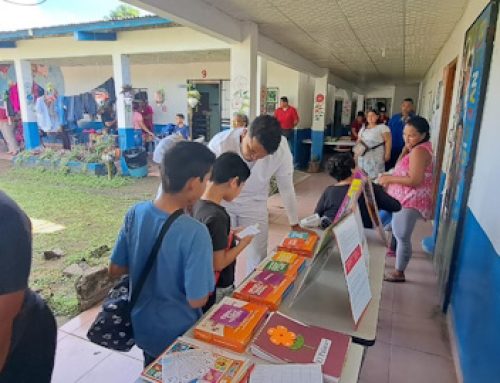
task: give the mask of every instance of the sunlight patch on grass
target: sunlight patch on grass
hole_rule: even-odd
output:
[[[32,230],[33,234],[48,234],[64,230],[66,227],[63,225],[57,224],[46,220],[40,219],[30,218],[30,219],[32,223]]]

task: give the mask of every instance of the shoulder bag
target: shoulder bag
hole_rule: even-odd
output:
[[[87,337],[91,342],[110,349],[118,351],[129,351],[135,344],[133,330],[131,320],[131,312],[140,294],[146,280],[155,263],[162,242],[165,235],[173,223],[184,211],[178,210],[169,216],[163,225],[159,235],[150,253],[145,266],[135,286],[133,286],[131,295],[129,296],[130,289],[130,275],[124,275],[114,287],[110,291],[104,300],[101,311],[97,316],[87,333]]]

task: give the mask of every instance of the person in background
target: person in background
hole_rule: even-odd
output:
[[[117,135],[117,121],[116,114],[113,109],[113,105],[110,103],[106,103],[100,111],[101,120],[103,124],[103,133],[111,135]]]
[[[248,118],[245,114],[241,113],[235,113],[233,114],[232,127],[235,128],[247,128],[248,126]]]
[[[177,134],[182,136],[185,140],[189,140],[190,139],[190,135],[189,126],[185,124],[185,118],[184,114],[180,113],[177,113],[175,117],[175,127],[172,132],[171,134]]]
[[[212,240],[214,270],[216,274],[216,288],[224,291],[234,286],[236,258],[252,241],[253,236],[244,237],[236,244],[237,232],[231,232],[231,225],[230,218],[226,210],[220,203],[224,202],[230,202],[237,198],[250,174],[250,168],[238,154],[231,152],[226,152],[217,158],[214,164],[210,180],[203,195],[193,208],[193,217],[207,226]],[[214,292],[203,309],[205,313],[216,303],[216,295]]]
[[[50,309],[38,294],[29,289],[28,284],[32,258],[32,231],[30,219],[10,197],[0,191],[0,334],[0,383],[6,383],[17,382],[22,383],[35,382],[50,383],[53,370],[57,336],[57,328],[55,319]]]
[[[172,134],[165,137],[159,141],[154,150],[152,159],[160,168],[165,153],[177,143],[185,140],[182,135]],[[162,187],[161,181],[157,191],[156,198],[159,198],[162,193]],[[161,175],[161,168],[160,173]]]
[[[149,105],[147,100],[142,101],[142,107],[140,111],[141,115],[142,115],[144,124],[150,132],[154,134],[152,136],[148,134],[143,136],[143,140],[145,147],[146,151],[152,152],[154,151],[155,139],[154,133],[153,116],[154,113],[152,107]]]
[[[14,124],[11,124],[6,109],[0,107],[0,132],[7,145],[8,150],[8,154],[15,155],[19,152],[19,147],[15,135],[15,128]]]
[[[396,257],[395,270],[385,276],[385,280],[391,282],[405,282],[405,271],[412,255],[411,237],[417,220],[422,218],[426,220],[432,218],[433,155],[432,146],[430,140],[430,128],[426,119],[419,116],[413,116],[408,120],[404,129],[404,138],[405,146],[401,154],[401,158],[397,163],[392,175],[381,175],[378,182],[387,189],[388,193],[399,201],[403,207],[401,211],[393,214],[392,221],[392,232],[396,239]]]
[[[351,140],[353,141],[357,141],[359,132],[366,124],[366,120],[365,115],[363,111],[359,111],[357,114],[356,119],[352,122],[351,127]]]
[[[327,167],[330,176],[335,179],[337,183],[326,188],[318,202],[315,211],[321,217],[326,217],[333,221],[347,193],[353,179],[353,172],[355,168],[355,162],[351,153],[336,153],[328,160]],[[373,190],[378,208],[390,212],[395,212],[401,210],[401,205],[399,201],[387,194],[381,185],[373,184]],[[373,224],[366,206],[365,199],[362,195],[358,201],[358,203],[364,227],[367,228],[372,228]]]
[[[299,116],[297,110],[293,106],[289,105],[287,97],[280,97],[280,106],[276,109],[274,113],[274,117],[278,120],[280,125],[282,134],[286,137],[289,142],[292,137],[294,128],[298,125],[299,120]]]
[[[386,108],[383,104],[380,108],[379,113],[380,111],[379,119],[379,123],[381,124],[388,125],[389,120],[389,116],[387,114]]]
[[[245,251],[247,258],[247,273],[251,272],[267,254],[268,232],[268,216],[267,202],[271,177],[275,175],[281,197],[287,213],[290,226],[295,230],[300,229],[297,210],[297,204],[293,181],[293,159],[286,138],[281,135],[281,129],[277,119],[267,115],[262,115],[255,118],[248,129],[231,129],[218,133],[207,146],[218,156],[226,152],[235,152],[244,160],[251,170],[251,174],[244,186],[239,196],[230,203],[224,204],[231,218],[232,227],[246,227],[258,223],[260,232]]]
[[[133,122],[134,128],[136,132],[141,134],[142,140],[143,145],[147,151],[149,146],[148,143],[154,140],[154,135],[152,131],[145,125],[142,114],[143,105],[143,101],[133,101]]]
[[[392,142],[391,155],[389,159],[386,164],[386,170],[392,169],[395,165],[405,145],[403,138],[403,130],[407,121],[414,116],[414,108],[413,99],[407,98],[402,101],[401,107],[401,113],[396,114],[391,117],[388,124],[391,134],[392,138]]]
[[[367,125],[360,130],[358,137],[358,143],[364,143],[367,148],[364,154],[357,158],[358,165],[362,170],[366,172],[369,178],[373,179],[377,178],[379,174],[385,172],[385,162],[390,159],[391,149],[391,134],[389,128],[385,125],[377,123],[379,116],[377,110],[370,110],[367,115]]]
[[[213,270],[213,259],[211,239],[206,227],[195,219],[186,215],[180,215],[173,224],[163,240],[153,268],[131,313],[131,317],[136,343],[144,352],[144,364],[148,365],[157,357],[179,336],[186,332],[202,315],[201,309],[206,303],[215,286]],[[184,210],[194,205],[204,192],[216,156],[202,144],[191,142],[179,142],[166,152],[161,163],[162,194],[153,201],[147,201],[136,204],[128,211],[111,256],[109,271],[111,277],[116,278],[128,273],[132,286],[136,283],[145,265],[149,254],[165,222],[169,216],[180,209]]]

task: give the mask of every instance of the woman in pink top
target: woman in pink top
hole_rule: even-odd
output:
[[[417,219],[430,219],[432,215],[433,154],[430,139],[430,128],[426,119],[415,115],[405,124],[404,135],[405,147],[392,175],[384,175],[379,178],[379,183],[388,189],[388,193],[400,202],[403,207],[401,211],[394,213],[392,221],[392,229],[397,241],[395,270],[385,276],[385,280],[391,282],[405,282],[404,272],[408,264],[412,254],[411,238]]]

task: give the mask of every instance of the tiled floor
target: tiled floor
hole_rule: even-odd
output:
[[[380,312],[379,328],[376,344],[367,351],[360,378],[360,383],[409,383],[416,382],[441,383],[456,382],[446,326],[444,317],[439,313],[436,280],[431,263],[420,250],[420,239],[429,233],[431,226],[422,223],[418,225],[414,238],[414,256],[407,271],[407,284],[392,285],[384,282]],[[92,344],[85,339],[85,334],[99,308],[94,308],[78,316],[60,328],[53,383],[89,382],[93,383],[134,382],[141,371],[142,357],[140,350],[134,349],[129,353],[115,353]],[[299,215],[303,217],[311,214],[320,195],[326,186],[332,182],[326,174],[318,174],[310,177],[295,187],[299,203]],[[269,248],[275,247],[289,229],[285,212],[281,204],[280,198],[277,194],[269,200],[270,221]],[[388,258],[387,268],[393,267],[393,260]],[[243,261],[238,270],[239,277],[244,269]]]

